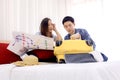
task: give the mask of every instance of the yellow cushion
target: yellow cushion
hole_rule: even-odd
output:
[[[54,53],[58,60],[59,62],[59,59],[64,59],[64,54],[72,54],[83,53],[87,53],[93,51],[93,46],[89,46],[87,45],[85,40],[65,40],[61,42],[63,43],[59,46],[56,46],[54,49]]]

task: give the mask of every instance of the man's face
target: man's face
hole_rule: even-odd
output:
[[[74,34],[74,28],[75,24],[70,21],[68,21],[63,24],[66,31],[70,34]]]

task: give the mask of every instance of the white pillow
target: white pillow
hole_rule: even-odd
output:
[[[13,34],[14,40],[10,42],[9,47],[8,45],[7,49],[15,53],[16,54],[21,56],[22,55],[29,50],[38,49],[53,50],[54,42],[53,38],[46,37],[41,35],[32,35],[20,32],[13,32]]]

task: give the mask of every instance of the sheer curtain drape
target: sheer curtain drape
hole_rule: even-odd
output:
[[[12,38],[12,32],[14,31],[18,31],[34,34],[38,31],[39,31],[39,25],[41,21],[44,17],[48,17],[51,18],[56,25],[59,30],[63,29],[61,22],[62,18],[66,15],[67,11],[66,8],[67,4],[66,6],[66,0],[0,0],[0,39],[5,40],[11,40]]]

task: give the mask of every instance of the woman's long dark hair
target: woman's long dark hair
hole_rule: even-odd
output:
[[[52,20],[49,18],[44,18],[41,22],[40,27],[40,31],[42,35],[47,36],[48,32],[48,28],[49,24],[48,25],[49,20]],[[52,33],[50,33],[50,37],[52,37]]]

